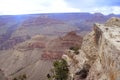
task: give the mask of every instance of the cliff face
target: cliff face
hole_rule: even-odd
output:
[[[76,80],[110,80],[120,80],[120,46],[120,27],[119,22],[120,24],[120,19],[118,18],[113,18],[109,20],[103,25],[104,24],[95,24],[94,26],[94,30],[90,33],[84,37],[82,45],[81,50],[79,50],[79,54],[77,55],[75,55],[73,51],[68,51],[66,55],[63,56],[64,60],[65,58],[69,64],[70,74],[71,80],[74,78]],[[73,62],[76,61],[77,63]],[[72,57],[69,56],[72,55]]]
[[[61,57],[65,52],[65,50],[71,48],[69,47],[74,47],[75,46],[80,47],[82,43],[82,38],[79,34],[78,36],[74,31],[67,33],[65,36],[57,38],[52,40],[47,44],[46,49],[45,48],[43,55],[41,56],[45,59],[50,59],[48,58],[53,59],[60,59]]]

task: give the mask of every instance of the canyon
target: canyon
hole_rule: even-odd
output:
[[[17,78],[20,76],[25,75],[27,80],[47,80],[46,76],[49,72],[53,66],[53,62],[62,58],[64,58],[67,62],[69,66],[70,75],[68,80],[105,80],[103,79],[110,80],[119,80],[119,64],[120,42],[120,23],[120,19],[118,18],[111,18],[112,17],[120,17],[120,15],[116,15],[112,14],[108,15],[104,15],[100,13],[91,14],[89,13],[52,13],[50,14],[42,14],[20,15],[12,16],[8,15],[4,16],[0,16],[0,80],[14,80],[12,79]],[[70,50],[71,47],[75,47],[79,48],[79,54],[73,54],[76,53],[72,50]],[[83,72],[85,68],[85,73],[80,74],[82,69]],[[83,75],[86,78],[82,79]],[[112,19],[108,20],[110,18]]]

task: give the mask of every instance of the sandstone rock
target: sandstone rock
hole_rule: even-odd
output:
[[[101,24],[95,24],[94,27],[94,31],[93,31],[87,35],[83,38],[83,42],[81,48],[80,52],[79,50],[79,55],[73,55],[72,58],[68,55],[73,54],[73,51],[72,54],[69,50],[68,54],[64,55],[63,57],[70,65],[69,64],[70,74],[70,80],[74,79],[75,80],[81,80],[81,75],[84,73],[78,74],[80,75],[76,77],[75,73],[84,69],[85,64],[89,65],[90,67],[88,71],[89,73],[85,75],[87,75],[86,79],[83,80],[119,80],[120,78],[120,61],[119,57],[120,49],[120,35],[119,18],[113,18],[109,20],[108,21],[105,25]],[[72,61],[77,61],[77,63],[74,62]],[[76,58],[73,56],[77,56]],[[77,66],[79,67],[76,67]]]
[[[115,26],[119,26],[120,28],[120,18],[112,17],[112,18],[108,20],[105,24],[105,26],[110,26],[108,27]]]
[[[98,56],[99,56],[95,62],[93,66],[93,68],[91,68],[91,70],[87,79],[88,80],[105,80],[103,79],[110,80],[118,80],[120,79],[119,75],[120,77],[119,72],[119,67],[116,67],[120,65],[119,61],[118,57],[119,59],[120,47],[120,43],[116,41],[119,40],[120,40],[120,36],[119,33],[120,27],[116,25],[116,27],[112,26],[114,25],[108,26],[98,25],[100,26],[96,26],[97,28],[96,30],[101,32],[99,32],[100,38],[98,40],[98,46],[97,44],[98,50]],[[115,17],[114,20],[116,20]],[[108,28],[108,30],[105,29]],[[111,36],[112,34],[112,38]]]

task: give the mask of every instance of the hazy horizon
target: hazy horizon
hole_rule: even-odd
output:
[[[92,13],[88,12],[61,12],[57,13],[59,12],[55,12],[53,13],[29,13],[17,14],[0,14],[0,16],[18,16],[31,15],[41,15],[54,14],[87,14],[87,13],[92,15],[93,14],[93,15],[96,14],[101,14],[105,16],[112,15],[120,15],[120,14],[108,13],[110,14],[105,14],[98,12]]]
[[[77,13],[85,12],[92,13],[101,13],[105,15],[112,14],[120,14],[120,1],[118,0],[99,0],[101,1],[95,0],[83,0],[85,1],[78,0],[74,1],[76,0],[0,0],[0,15],[10,15],[27,14],[32,14],[49,13]]]

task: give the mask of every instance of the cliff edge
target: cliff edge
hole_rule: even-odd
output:
[[[63,58],[68,62],[70,74],[69,80],[103,80],[120,80],[120,23],[120,18],[112,18],[109,20],[104,24],[94,24],[94,28],[92,32],[91,32],[83,38],[83,42],[80,51],[79,49],[79,54],[75,55],[73,50],[68,50],[64,56],[63,54]]]

